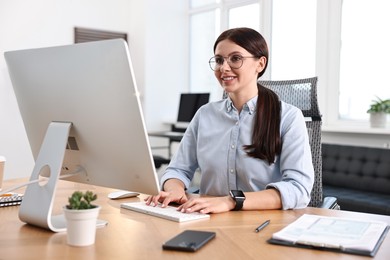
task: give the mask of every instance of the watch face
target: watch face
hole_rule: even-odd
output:
[[[244,193],[240,190],[232,190],[230,191],[233,197],[238,198],[245,198],[245,197]]]

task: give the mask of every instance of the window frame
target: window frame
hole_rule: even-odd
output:
[[[323,115],[323,129],[326,131],[369,133],[385,133],[386,129],[381,130],[369,128],[369,120],[361,120],[343,119],[339,118],[339,101],[340,79],[341,40],[342,6],[342,1],[317,0],[317,19],[316,60],[316,73],[319,78],[318,85],[319,105]]]

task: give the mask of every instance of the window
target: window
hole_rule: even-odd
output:
[[[316,1],[310,0],[272,0],[272,9],[268,0],[246,1],[241,0],[201,1],[191,0],[190,18],[190,90],[194,92],[211,91],[211,100],[220,99],[221,91],[213,73],[206,64],[213,54],[212,47],[217,36],[223,31],[229,28],[240,27],[249,27],[261,32],[268,42],[270,49],[270,63],[264,78],[280,79],[291,79],[315,76],[316,22]],[[272,11],[272,15],[266,14]]]
[[[271,69],[271,79],[278,80],[305,78],[316,76],[315,68],[316,56],[316,1],[310,0],[274,0],[272,10],[272,41],[269,43],[271,51],[270,57]]]
[[[190,4],[191,8],[194,8],[201,7],[211,4],[218,3],[221,1],[217,0],[190,0]]]
[[[220,32],[229,28],[244,26],[256,29],[262,33],[270,46],[270,62],[264,79],[283,80],[318,76],[319,97],[320,107],[325,125],[339,127],[352,126],[363,127],[368,126],[368,116],[366,112],[371,102],[377,96],[383,99],[390,99],[390,93],[387,81],[387,63],[390,59],[390,35],[386,30],[386,25],[390,23],[390,17],[387,13],[390,8],[390,0],[345,0],[341,1],[311,0],[259,0],[255,1],[241,0],[205,0],[201,1],[193,0],[190,10],[191,32],[190,46],[191,52],[190,73],[191,91],[212,91],[211,100],[221,97],[218,93],[218,85],[211,70],[207,66],[208,59],[212,56],[212,45]]]
[[[253,4],[245,5],[237,7],[230,8],[229,11],[228,17],[229,21],[228,26],[229,28],[242,27],[246,27],[251,28],[257,30],[259,30],[260,26],[260,8],[259,3],[255,3]]]
[[[216,39],[221,32],[229,28],[244,26],[259,30],[260,22],[260,6],[259,1],[227,0],[222,1],[214,0],[192,0],[190,3],[190,57],[190,92],[211,92],[210,100],[216,100],[222,98],[222,90],[214,76],[214,72],[209,68],[208,61],[213,55],[213,46]]]
[[[390,24],[390,17],[388,13],[390,9],[390,1],[386,0],[344,0],[342,5],[341,28],[340,69],[340,77],[339,84],[340,88],[339,105],[339,119],[362,120],[368,120],[368,115],[366,112],[372,100],[377,96],[386,99],[390,98],[390,84],[388,84],[388,72],[389,68],[388,63],[390,59],[390,36],[386,29],[386,25]]]

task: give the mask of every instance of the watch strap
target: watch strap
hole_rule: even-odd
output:
[[[245,197],[244,193],[240,190],[232,190],[231,189],[230,194],[232,198],[235,202],[236,203],[234,209],[232,210],[237,211],[242,209],[245,198]]]
[[[236,203],[235,208],[232,210],[237,211],[238,211],[242,209],[244,200],[241,198],[234,198],[234,199]]]

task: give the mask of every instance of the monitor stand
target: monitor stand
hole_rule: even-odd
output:
[[[66,231],[66,223],[64,215],[52,215],[52,211],[55,193],[60,174],[70,130],[73,124],[69,122],[51,122],[46,133],[32,173],[29,181],[39,180],[41,173],[48,170],[50,172],[50,176],[46,183],[42,184],[38,182],[33,183],[27,186],[19,211],[19,218],[23,222],[50,230],[54,232],[61,232]],[[103,226],[107,224],[107,221],[98,220],[97,226]]]

